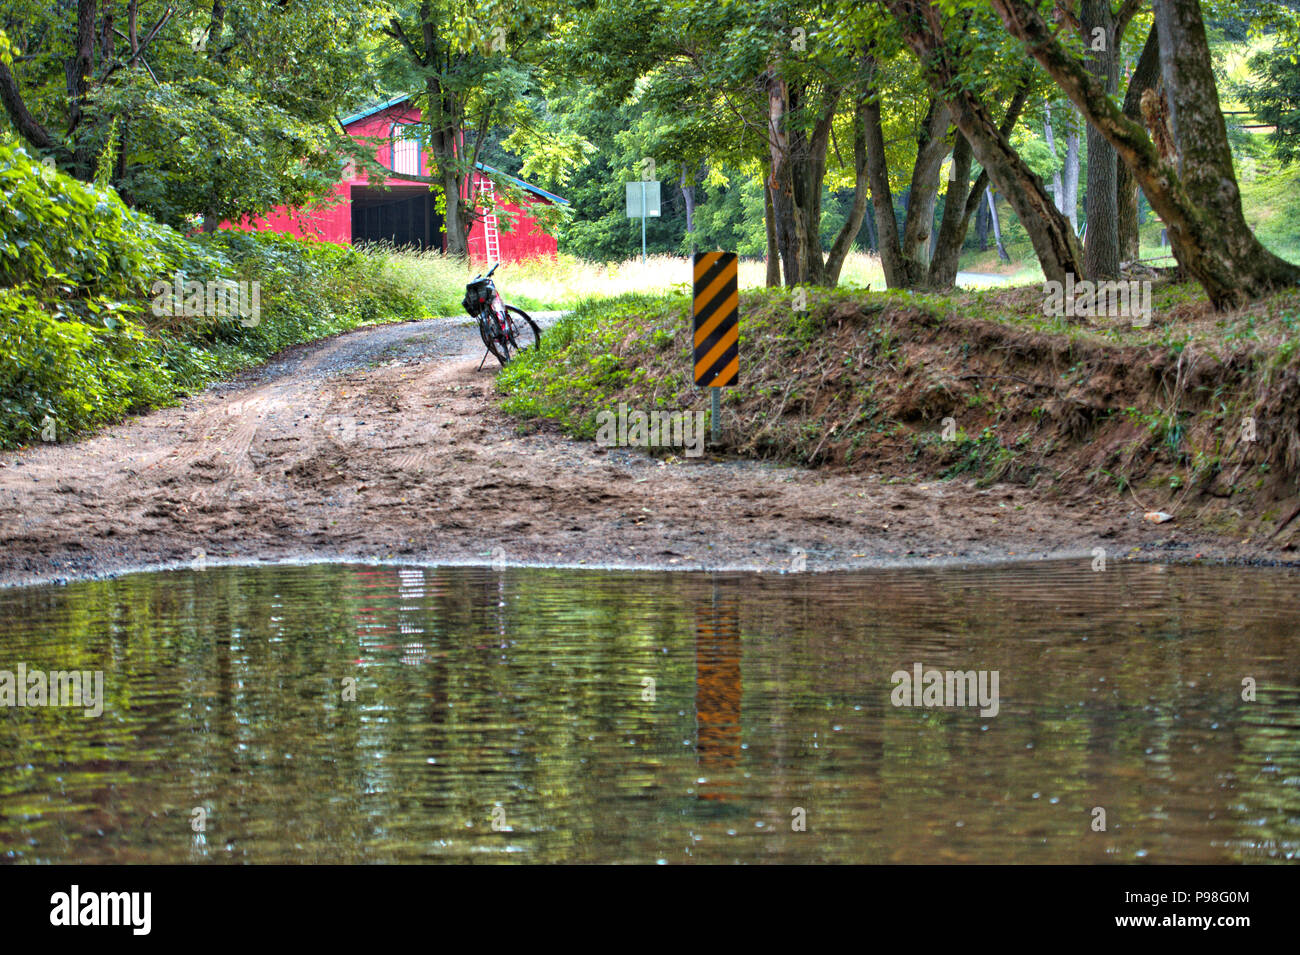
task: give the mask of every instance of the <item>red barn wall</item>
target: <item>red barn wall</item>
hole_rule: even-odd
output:
[[[281,206],[274,209],[267,216],[241,222],[240,227],[254,231],[272,231],[339,244],[351,244],[351,220],[350,185],[344,181],[336,186],[332,204],[297,209]],[[230,227],[230,223],[222,222],[222,228]]]
[[[352,244],[351,188],[369,184],[364,171],[351,169],[335,189],[336,202],[303,208],[278,207],[266,216],[240,222],[240,227],[257,231],[273,231],[345,245]],[[557,239],[545,232],[526,209],[535,204],[551,204],[546,198],[530,196],[524,208],[505,202],[502,207],[515,214],[513,232],[499,231],[499,244],[502,260],[511,261],[540,256],[554,256],[557,251]],[[345,130],[356,139],[373,137],[384,141],[388,138],[394,123],[416,124],[420,119],[420,111],[404,102],[349,124]],[[478,259],[486,259],[483,223],[474,223],[467,240],[470,257]],[[376,161],[388,168],[392,168],[392,143],[380,142],[376,146]],[[429,175],[429,160],[426,152],[421,158],[420,175]],[[482,172],[475,172],[473,189],[487,177]],[[393,183],[410,182],[395,176],[388,180]],[[227,221],[221,227],[231,227]]]

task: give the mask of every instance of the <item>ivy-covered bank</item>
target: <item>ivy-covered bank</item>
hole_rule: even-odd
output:
[[[0,141],[0,447],[14,447],[42,440],[62,440],[140,410],[164,404],[215,379],[259,362],[283,348],[365,324],[422,317],[428,307],[390,267],[388,258],[276,234],[232,231],[186,236],[127,207],[113,190],[81,182],[34,160],[22,149]],[[161,287],[188,289],[197,281],[205,291],[201,297],[182,296],[179,309]],[[224,302],[214,291],[233,293]]]
[[[971,477],[982,485],[1006,480],[1082,501],[1117,494],[1143,511],[1166,510],[1231,535],[1268,535],[1284,545],[1300,530],[1300,419],[1300,292],[1286,292],[1231,313],[1212,312],[1199,290],[1189,284],[1162,284],[1153,289],[1150,318],[1049,316],[1043,286],[938,296],[809,290],[807,309],[795,310],[789,290],[746,292],[741,295],[740,385],[725,390],[720,451],[813,466],[848,467],[895,480]],[[708,411],[707,397],[690,378],[690,301],[684,294],[588,302],[543,336],[542,350],[511,363],[497,378],[504,409],[531,423],[550,422],[574,436],[593,438],[599,411]]]

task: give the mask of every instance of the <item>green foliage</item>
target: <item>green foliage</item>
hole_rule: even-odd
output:
[[[1300,31],[1296,31],[1285,42],[1270,49],[1253,54],[1247,61],[1259,78],[1257,82],[1246,86],[1243,91],[1245,100],[1261,122],[1275,127],[1272,136],[1277,158],[1283,166],[1292,163],[1300,153],[1300,55]]]
[[[684,296],[631,293],[609,299],[590,299],[580,304],[542,335],[541,349],[521,354],[502,370],[497,379],[497,387],[506,397],[502,408],[525,419],[542,418],[555,420],[565,429],[580,437],[593,437],[596,426],[591,406],[608,404],[610,393],[632,380],[635,365],[626,365],[613,353],[615,346],[630,334],[638,335],[649,325],[648,344],[658,349],[664,348],[689,301]],[[686,368],[685,355],[680,366]]]
[[[177,233],[126,207],[115,192],[85,184],[35,160],[22,148],[0,142],[0,286],[33,289],[58,308],[67,308],[83,317],[115,308],[124,300],[142,297],[155,277],[179,267],[214,266]]]
[[[131,27],[138,39],[138,56],[131,56],[125,11],[108,4],[96,7],[84,96],[73,95],[72,65],[79,5],[15,0],[16,8],[5,16],[10,42],[24,54],[13,61],[14,92],[42,132],[31,140],[65,172],[117,188],[135,207],[176,228],[190,228],[199,217],[215,222],[264,213],[279,204],[296,205],[330,190],[352,142],[337,127],[336,116],[364,94],[371,77],[366,37],[378,10],[367,0],[248,0],[239,4],[147,3],[132,6]]]
[[[114,191],[85,184],[31,159],[24,150],[0,143],[0,361],[0,446],[9,447],[37,440],[55,440],[102,425],[133,411],[159,405],[216,377],[253,364],[286,347],[365,323],[421,317],[426,309],[419,290],[392,269],[385,257],[274,233],[222,232],[190,239],[125,206]],[[161,318],[151,308],[154,282],[172,283],[178,274],[204,281],[240,280],[259,283],[261,309],[256,321],[245,324],[240,315]]]
[[[43,438],[50,441],[113,419],[133,408],[162,403],[172,396],[168,371],[158,368],[159,349],[140,327],[125,321],[110,329],[73,319],[63,320],[52,316],[33,295],[17,290],[0,288],[0,447],[13,447]]]

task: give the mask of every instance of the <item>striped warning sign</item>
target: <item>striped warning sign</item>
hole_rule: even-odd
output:
[[[719,387],[734,385],[738,382],[738,263],[735,252],[696,253],[694,261],[694,357],[696,386]]]

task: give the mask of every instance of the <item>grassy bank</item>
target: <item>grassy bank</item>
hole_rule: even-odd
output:
[[[0,175],[5,187],[0,200],[0,447],[64,440],[130,414],[167,403],[216,379],[250,366],[291,345],[369,323],[420,317],[426,309],[398,268],[384,257],[278,235],[230,232],[186,237],[126,207],[113,191],[77,181],[36,162],[21,149],[0,143]],[[247,294],[236,302],[218,300],[214,292],[232,282]],[[187,293],[179,301],[159,288],[178,284]]]
[[[1212,313],[1194,286],[1172,285],[1155,290],[1152,327],[1132,328],[1124,318],[1072,323],[1044,316],[1041,287],[934,296],[843,291],[811,293],[808,311],[792,311],[787,293],[752,291],[742,294],[740,386],[725,391],[722,451],[807,465],[849,467],[895,479],[969,478],[983,484],[1009,480],[1078,499],[1118,493],[1145,510],[1162,509],[1221,531],[1245,536],[1278,533],[1281,542],[1298,530],[1300,455],[1300,337],[1300,292],[1289,292],[1228,315]],[[683,295],[636,295],[582,305],[545,337],[542,352],[510,364],[497,379],[506,410],[535,425],[546,421],[577,437],[593,437],[597,411],[616,409],[620,401],[640,410],[706,410],[707,398],[690,380],[689,300]]]

